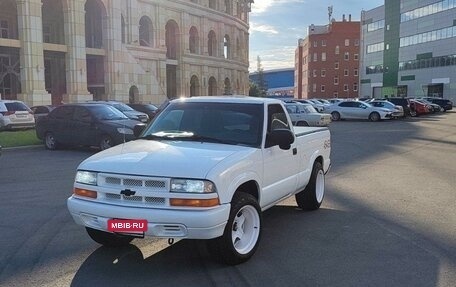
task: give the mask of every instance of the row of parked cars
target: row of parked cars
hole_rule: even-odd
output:
[[[386,99],[365,99],[361,100],[355,99],[332,99],[328,100],[320,99],[296,99],[291,102],[307,106],[312,106],[317,113],[326,114],[331,115],[331,120],[336,121],[343,119],[367,119],[373,121],[378,121],[386,119],[399,118],[410,116],[418,116],[430,113],[444,112],[453,108],[453,103],[449,100],[438,98],[390,98]],[[290,115],[294,115],[296,108],[289,109]],[[299,125],[299,121],[296,123]],[[308,125],[306,123],[302,125]]]
[[[0,100],[0,131],[5,130],[13,130],[34,128],[38,119],[46,116],[58,106],[47,105],[33,106],[29,108],[24,102],[16,100]],[[145,123],[149,122],[155,115],[158,109],[154,104],[125,104],[121,102],[111,101],[91,101],[90,104],[106,104],[115,108],[124,114],[124,115],[133,120],[137,120]]]

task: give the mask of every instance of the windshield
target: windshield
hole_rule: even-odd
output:
[[[134,109],[125,104],[121,103],[117,103],[112,105],[117,109],[122,112],[129,111],[134,111]]]
[[[318,113],[313,106],[309,105],[300,105],[299,108],[302,113]]]
[[[98,120],[120,120],[129,119],[124,114],[115,108],[111,106],[107,105],[89,105],[91,106],[87,106],[87,107]]]
[[[176,102],[169,105],[143,134],[143,138],[171,140],[177,139],[182,140],[209,142],[213,142],[237,145],[243,145],[260,148],[261,144],[263,121],[263,105],[259,104],[242,104],[220,103]]]

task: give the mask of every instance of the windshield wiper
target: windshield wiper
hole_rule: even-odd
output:
[[[217,138],[205,136],[197,135],[193,135],[189,137],[183,137],[179,139],[183,140],[187,140],[204,142],[219,143],[224,144],[228,144],[235,145],[240,144],[237,142],[228,140],[224,140]]]

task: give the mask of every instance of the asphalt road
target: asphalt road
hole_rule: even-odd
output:
[[[0,286],[282,286],[456,286],[456,112],[402,121],[368,122],[336,122],[331,125],[332,139],[332,169],[327,177],[327,192],[321,210],[314,212],[302,212],[297,209],[293,198],[265,212],[260,246],[255,255],[248,263],[233,267],[220,265],[211,259],[202,243],[197,241],[181,241],[169,247],[166,240],[136,240],[127,248],[114,250],[102,247],[91,241],[83,228],[74,224],[66,208],[66,198],[70,195],[76,166],[94,151],[72,150],[49,152],[42,148],[6,150],[0,158]]]

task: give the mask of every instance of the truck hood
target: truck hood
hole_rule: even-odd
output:
[[[107,173],[128,174],[146,176],[189,178],[205,178],[209,171],[213,168],[220,162],[229,157],[237,153],[242,153],[254,150],[255,149],[250,147],[209,143],[182,141],[163,141],[143,140],[141,139],[119,145],[91,156],[79,165],[78,169]]]

